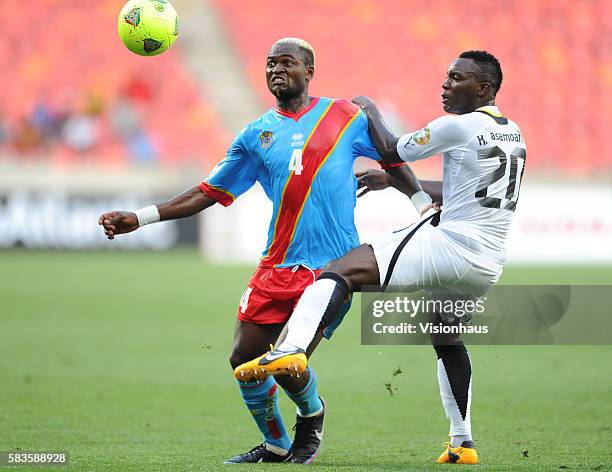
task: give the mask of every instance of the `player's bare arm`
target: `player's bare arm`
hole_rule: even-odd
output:
[[[422,180],[418,179],[412,170],[407,164],[399,167],[393,167],[385,170],[385,174],[389,177],[392,186],[412,199],[418,192],[424,192],[430,196],[433,201],[442,203],[442,181],[436,181]]]
[[[174,197],[170,200],[158,206],[161,221],[177,219],[188,217],[194,215],[218,202],[206,194],[197,186],[192,188]]]
[[[369,169],[355,173],[358,184],[358,189],[363,189],[358,193],[357,198],[361,197],[370,191],[382,190],[391,186],[410,197],[418,191],[412,184],[406,185],[406,180],[395,176],[400,172],[404,173],[407,166],[403,166],[396,168],[391,168],[386,171],[375,169]],[[430,195],[432,201],[442,204],[442,181],[424,180],[419,179],[418,182],[421,190]]]
[[[198,186],[196,186],[188,190],[157,206],[157,210],[159,214],[159,221],[172,220],[191,216],[215,204],[216,200],[203,193]],[[103,226],[106,235],[108,239],[114,239],[114,235],[128,233],[137,229],[141,226],[137,214],[131,211],[112,211],[103,214],[99,217],[98,224]]]
[[[423,189],[423,191],[430,195],[434,203],[435,202],[441,204],[443,203],[443,195],[442,188],[443,190],[443,185],[442,181],[432,180],[420,180],[421,185]]]
[[[410,197],[416,193],[423,190],[418,178],[408,166],[399,166],[401,167],[391,168],[386,171],[372,169],[368,169],[364,171],[360,171],[355,173],[358,183],[358,188],[363,188],[363,191],[359,193],[358,197],[362,196],[368,192],[374,190],[383,190],[391,185]]]
[[[375,103],[370,98],[363,96],[358,96],[351,101],[362,108],[368,119],[370,136],[376,149],[386,164],[391,164],[402,163],[403,161],[397,152],[397,145],[399,138],[389,129]]]

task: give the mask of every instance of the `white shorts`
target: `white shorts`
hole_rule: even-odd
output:
[[[423,219],[407,228],[376,239],[370,242],[379,268],[381,287],[401,286],[403,291],[410,292],[421,290],[430,293],[452,293],[467,298],[478,298],[484,295],[499,278],[502,271],[502,264],[497,254],[492,253],[477,242],[464,236],[431,225],[431,213]]]

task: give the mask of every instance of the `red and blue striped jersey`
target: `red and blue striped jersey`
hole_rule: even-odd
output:
[[[226,156],[200,185],[201,190],[227,206],[258,181],[273,204],[273,213],[269,228],[267,245],[262,256],[261,265],[279,267],[302,265],[315,269],[323,267],[329,261],[341,256],[359,244],[359,240],[354,222],[354,211],[357,185],[353,170],[354,160],[360,156],[380,160],[369,135],[367,119],[361,110],[349,101],[314,97],[310,105],[295,115],[273,108],[248,125],[236,136]]]

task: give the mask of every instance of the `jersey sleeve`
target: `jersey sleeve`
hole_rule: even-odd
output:
[[[257,166],[256,161],[246,144],[246,129],[237,135],[227,152],[225,158],[217,164],[205,180],[200,183],[199,187],[203,192],[223,205],[228,207],[239,196],[251,188],[257,180]]]
[[[375,148],[370,136],[368,129],[368,121],[366,116],[363,111],[360,110],[355,125],[357,127],[357,131],[353,145],[353,149],[354,157],[364,156],[379,161],[382,159]]]
[[[429,123],[426,127],[412,133],[401,136],[397,144],[397,150],[401,159],[408,162],[412,162],[445,152],[466,142],[467,138],[467,134],[463,122],[460,117],[454,116],[443,116]]]

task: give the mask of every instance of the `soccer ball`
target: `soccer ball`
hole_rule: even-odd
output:
[[[166,0],[129,0],[120,11],[118,19],[118,33],[125,46],[131,51],[142,56],[154,56],[162,53],[172,46],[178,36],[179,28],[178,16],[173,6]]]

